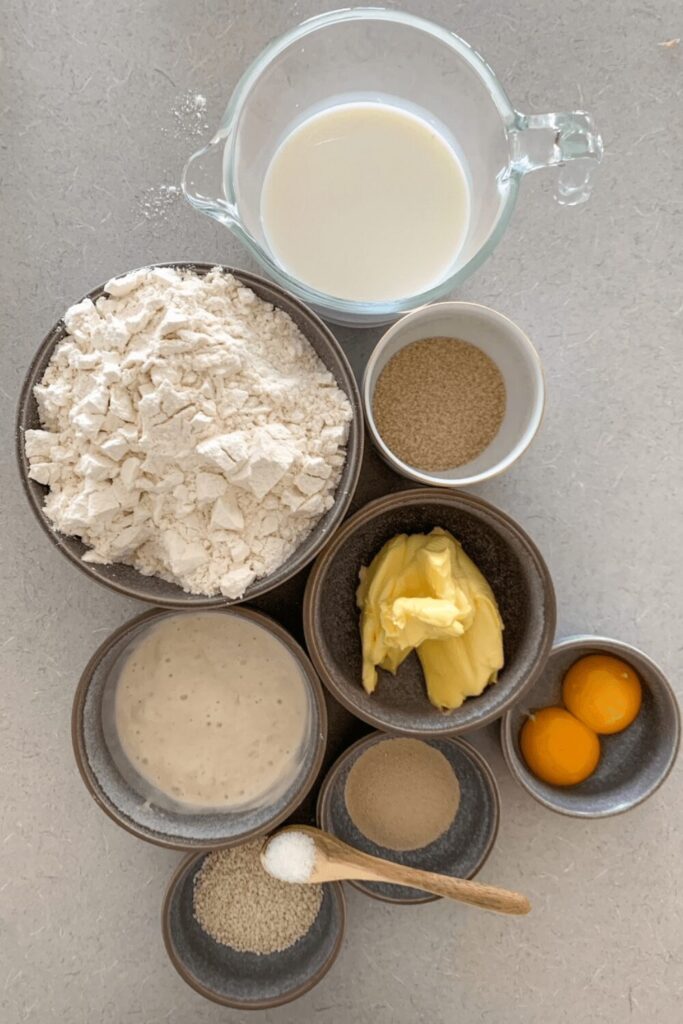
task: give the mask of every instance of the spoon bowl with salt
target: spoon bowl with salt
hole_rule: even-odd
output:
[[[297,825],[284,828],[267,839],[261,851],[261,860],[266,872],[283,881],[302,884],[345,880],[365,880],[413,887],[437,895],[504,914],[521,915],[529,913],[531,906],[527,897],[520,893],[465,879],[461,879],[413,868],[370,855],[348,845],[329,833],[310,826]]]

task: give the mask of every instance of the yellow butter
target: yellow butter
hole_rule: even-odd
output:
[[[361,613],[361,635],[363,654],[362,682],[366,691],[371,694],[377,686],[377,667],[394,673],[412,650],[417,650],[423,670],[429,698],[434,705],[447,711],[459,707],[466,697],[481,693],[503,667],[502,622],[493,593],[486,579],[450,533],[437,527],[430,534],[398,535],[387,542],[368,566],[361,569],[357,600]]]

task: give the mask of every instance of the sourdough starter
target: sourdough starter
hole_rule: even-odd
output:
[[[123,665],[117,685],[115,701],[115,727],[125,755],[140,775],[172,800],[204,809],[254,804],[285,789],[295,776],[310,716],[306,684],[299,665],[283,643],[260,626],[236,616],[212,612],[167,617],[145,634]]]

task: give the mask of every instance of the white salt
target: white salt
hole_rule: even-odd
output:
[[[312,837],[303,832],[293,831],[283,831],[271,838],[266,845],[263,855],[263,862],[266,869],[272,876],[282,881],[293,883],[304,883],[310,880],[313,873],[316,854],[315,844]]]

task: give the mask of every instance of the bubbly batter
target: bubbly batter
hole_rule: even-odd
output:
[[[230,614],[200,613],[167,617],[147,632],[125,661],[117,685],[115,700],[115,726],[123,751],[138,773],[173,800],[205,809],[254,804],[267,794],[284,789],[294,777],[309,723],[308,695],[302,671],[287,647],[259,625]]]

